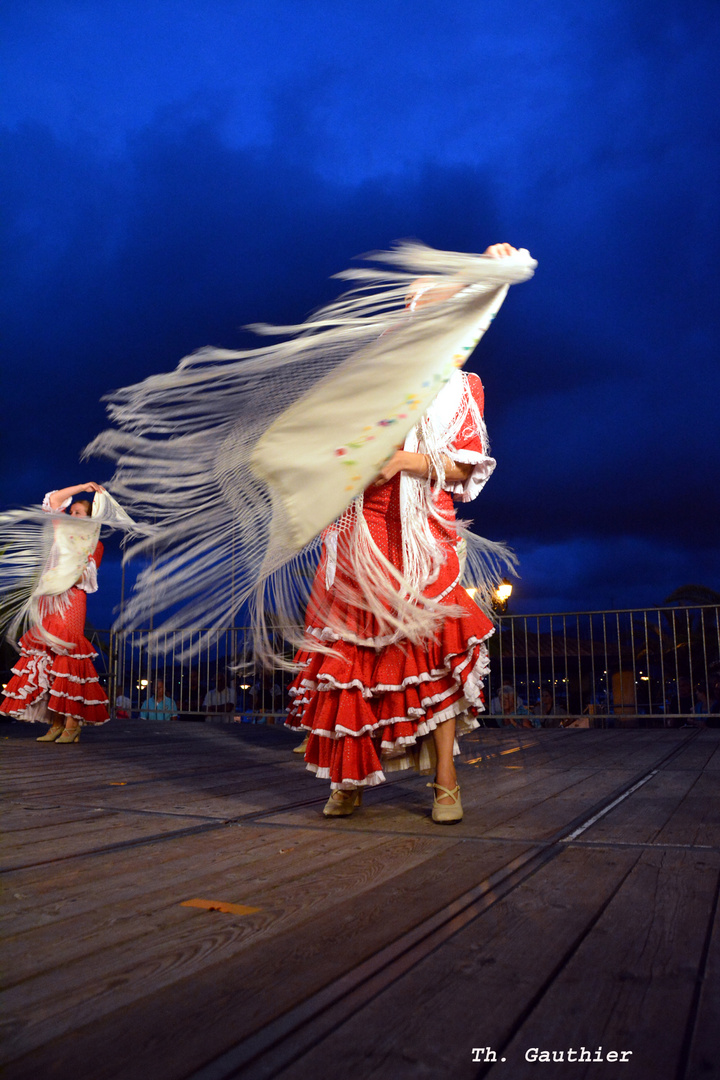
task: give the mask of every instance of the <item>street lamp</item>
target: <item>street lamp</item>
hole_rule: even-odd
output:
[[[503,578],[495,591],[493,596],[492,605],[495,611],[501,614],[507,612],[508,602],[514,588],[507,578]]]

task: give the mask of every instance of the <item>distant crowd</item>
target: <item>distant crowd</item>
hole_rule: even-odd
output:
[[[219,666],[204,680],[197,668],[178,678],[156,674],[149,680],[137,680],[133,688],[127,683],[119,689],[115,699],[116,717],[126,719],[132,717],[147,721],[186,721],[203,722],[217,720],[251,719],[260,715],[284,713],[286,689],[280,673],[255,674],[245,680]]]

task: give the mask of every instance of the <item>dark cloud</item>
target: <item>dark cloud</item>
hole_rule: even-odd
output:
[[[514,290],[472,364],[486,384],[488,422],[499,469],[473,510],[481,532],[513,541],[525,563],[522,589],[526,604],[551,604],[652,602],[688,579],[719,587],[716,494],[719,459],[715,405],[720,389],[716,303],[718,213],[714,190],[720,159],[708,130],[716,77],[712,3],[608,4],[601,11],[561,4],[555,19],[529,1],[510,13],[489,12],[486,29],[502,45],[487,58],[466,14],[438,35],[392,36],[386,5],[371,6],[376,24],[357,11],[357,40],[348,37],[348,12],[337,13],[323,48],[299,37],[304,65],[280,57],[261,117],[237,82],[209,90],[196,73],[210,70],[213,12],[191,85],[134,106],[128,91],[117,107],[135,120],[103,142],[96,133],[98,118],[112,118],[110,84],[93,68],[100,110],[92,123],[73,122],[69,85],[56,70],[59,110],[51,127],[27,120],[0,130],[2,162],[5,404],[2,432],[2,504],[34,501],[48,488],[86,477],[78,451],[105,424],[101,396],[168,367],[201,345],[247,346],[246,322],[295,322],[338,290],[329,277],[357,255],[411,235],[438,247],[479,251],[496,238],[526,245],[541,262],[535,280]],[[149,51],[124,25],[129,71],[149,71]],[[239,139],[242,102],[263,139]],[[181,4],[182,48],[189,51],[193,3]],[[151,3],[147,26],[167,27],[167,7]],[[29,115],[52,110],[41,79]],[[99,37],[95,25],[96,56],[111,56],[112,37]],[[457,66],[433,66],[439,48],[457,56]],[[572,569],[565,592],[557,585],[563,565]],[[84,19],[99,19],[93,5],[83,5]],[[54,16],[60,33],[69,2]],[[77,57],[68,69],[81,79]],[[431,4],[433,20],[446,7]]]
[[[353,188],[330,184],[276,145],[263,152],[231,150],[219,138],[216,122],[168,113],[136,139],[121,167],[98,162],[90,148],[60,146],[50,133],[34,126],[3,134],[13,164],[5,203],[16,208],[3,242],[12,260],[5,326],[16,408],[5,418],[5,453],[16,455],[27,440],[27,415],[33,415],[33,437],[18,468],[4,477],[4,499],[22,502],[34,462],[52,461],[58,472],[75,467],[76,455],[91,433],[104,423],[99,398],[110,390],[175,365],[182,356],[207,343],[233,347],[251,340],[239,328],[257,320],[295,322],[339,288],[327,279],[359,253],[386,245],[399,236],[419,235],[440,246],[483,245],[492,228],[486,184],[465,167],[452,170],[429,166],[410,181],[372,182]]]

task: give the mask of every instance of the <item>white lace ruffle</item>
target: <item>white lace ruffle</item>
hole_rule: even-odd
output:
[[[487,482],[494,471],[496,466],[496,459],[474,451],[454,450],[448,450],[449,455],[456,462],[462,464],[470,464],[474,466],[473,471],[466,480],[455,482],[446,481],[444,487],[453,497],[457,502],[464,503],[469,502],[476,498]]]
[[[42,508],[45,512],[51,513],[55,512],[50,504],[50,497],[56,493],[57,489],[54,489],[53,491],[46,493],[43,499]],[[66,509],[71,504],[71,497],[68,497],[61,503],[57,509],[58,512]]]
[[[98,592],[97,566],[94,560],[90,558],[84,567],[81,580],[77,584],[77,588],[88,593]]]

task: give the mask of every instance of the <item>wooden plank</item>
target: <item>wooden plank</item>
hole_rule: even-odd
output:
[[[5,843],[3,853],[3,869],[8,869],[89,852],[105,846],[126,842],[136,841],[158,836],[167,836],[184,829],[201,827],[204,823],[196,817],[178,815],[174,816],[118,814],[100,812],[103,816],[94,827],[84,825],[79,832],[65,831],[61,843],[54,840],[41,838],[32,843]]]
[[[90,745],[82,739],[71,747],[51,744],[30,749],[5,747],[0,772],[7,773],[10,780],[15,776],[29,775],[35,769],[57,770],[60,766],[69,773],[74,770],[78,775],[80,769],[87,772],[113,770],[117,767],[169,771],[174,769],[186,774],[195,767],[200,771],[214,767],[222,772],[231,768],[238,760],[265,765],[288,759],[293,746],[284,744],[268,748],[246,744],[228,732],[220,739],[209,732],[201,731],[194,740],[156,741],[139,736],[131,741],[101,745]]]
[[[691,1034],[687,1060],[684,1064],[683,1080],[720,1080],[720,1055],[718,1051],[718,1040],[717,1029],[720,1012],[720,907],[716,904],[706,961],[699,998],[698,1006]]]
[[[535,766],[541,764],[553,766],[561,762],[569,767],[582,767],[591,759],[598,768],[641,768],[645,759],[655,760],[659,753],[666,753],[688,738],[688,731],[625,731],[621,730],[541,729],[531,731],[523,729],[485,729],[480,729],[460,740],[461,759],[471,758],[485,751],[486,761],[515,746],[520,747],[522,759]]]
[[[663,769],[587,830],[582,836],[585,841],[609,843],[645,843],[658,842],[664,828],[678,810],[697,781],[696,774],[686,770]],[[688,842],[689,834],[685,832],[683,842]]]
[[[72,985],[65,983],[67,967],[58,971],[55,983],[47,981],[42,1007],[34,994],[20,988],[11,1001],[12,1028],[5,1050],[4,1078],[39,1076],[51,1078],[75,1075],[79,1059],[93,1079],[146,1074],[157,1080],[184,1075],[241,1035],[251,1032],[366,957],[500,867],[514,854],[496,843],[482,847],[452,841],[444,852],[409,869],[397,865],[392,844],[385,860],[370,856],[352,861],[347,874],[312,874],[292,886],[295,912],[286,930],[258,942],[252,949],[242,949],[243,928],[262,915],[244,918],[180,909],[188,919],[183,933],[141,942],[141,949],[106,950],[89,965],[72,967]],[[78,1015],[84,1022],[78,1031]]]
[[[610,796],[635,777],[636,773],[608,773],[602,770],[548,770],[544,768],[500,775],[497,771],[477,772],[468,766],[459,766],[458,773],[465,812],[464,821],[457,827],[465,838],[488,838],[543,841],[563,828],[576,817]],[[344,828],[351,832],[367,829],[419,834],[435,828],[429,817],[431,795],[422,782],[407,778],[389,790],[385,787],[367,792],[361,811],[342,824]],[[281,814],[263,816],[265,822],[291,822],[298,825],[308,825],[314,812],[307,807]]]
[[[624,885],[506,1049],[505,1055],[513,1067],[513,1080],[537,1079],[538,1065],[523,1061],[528,1047],[564,1048],[569,1045],[633,1051],[627,1067],[616,1072],[629,1080],[675,1080],[680,1064],[679,1058],[720,869],[720,853],[652,850],[645,851]],[[598,1064],[574,1065],[572,1074],[581,1079],[598,1076]],[[718,1030],[714,1016],[712,1030]]]
[[[680,729],[685,736],[692,734],[687,744],[673,759],[671,765],[672,769],[695,771],[699,772],[708,767],[713,759],[717,757],[718,746],[720,746],[720,731],[708,730],[704,731],[690,732]]]
[[[166,808],[170,799],[182,800],[190,804],[203,799],[219,801],[228,797],[236,798],[244,793],[284,787],[291,783],[299,789],[309,786],[304,774],[283,763],[270,767],[238,768],[225,776],[205,775],[169,776],[154,776],[144,783],[129,781],[119,772],[115,777],[89,784],[75,784],[67,780],[52,786],[44,785],[41,791],[24,796],[18,794],[6,803],[10,806],[28,809],[41,808],[49,804],[70,803],[80,806],[123,806],[129,804],[150,809]]]
[[[229,736],[222,740],[214,739],[209,735],[190,742],[171,744],[139,741],[131,746],[91,747],[82,742],[65,748],[52,743],[27,755],[7,755],[7,784],[12,784],[15,778],[27,780],[37,772],[44,773],[50,781],[79,780],[86,776],[89,780],[122,770],[134,771],[141,778],[154,778],[160,772],[170,775],[190,775],[195,772],[229,773],[240,765],[249,768],[256,766],[268,767],[283,761],[294,760],[290,756],[291,746],[263,753],[261,748],[247,747]]]
[[[127,791],[123,788],[109,787],[101,793],[96,792],[89,805],[115,811],[143,811],[160,814],[170,812],[218,818],[222,820],[253,812],[262,811],[293,800],[323,797],[323,791],[306,781],[303,775],[299,780],[291,774],[283,776],[277,768],[273,773],[259,773],[251,778],[239,776],[232,781],[205,782],[194,786],[190,778],[180,786],[176,782],[166,783],[157,780],[151,791]],[[76,796],[73,800],[76,804],[87,805],[89,801],[82,800]]]
[[[6,737],[3,756],[7,769],[11,761],[15,770],[43,761],[55,764],[61,759],[71,768],[74,761],[93,759],[99,764],[111,765],[118,760],[131,762],[139,757],[157,758],[157,750],[162,749],[163,755],[176,755],[180,761],[193,750],[202,759],[222,746],[226,752],[250,758],[254,756],[268,760],[290,753],[297,740],[296,735],[280,727],[265,729],[228,724],[164,725],[151,730],[137,724],[125,732],[118,732],[116,725],[110,724],[98,730],[85,729],[78,744],[68,747],[51,744],[39,745],[33,740],[45,730],[39,726],[27,736],[19,729],[24,725],[17,725],[11,737]]]
[[[632,780],[634,773],[601,770],[597,771],[563,770],[545,778],[544,782],[529,786],[521,792],[510,794],[490,807],[487,815],[487,829],[484,835],[510,838],[520,836],[537,840],[546,839],[562,829],[577,816],[587,813],[600,802],[609,798],[613,793]]]
[[[36,935],[48,939],[51,951],[45,962],[46,971],[17,985],[1,995],[4,1016],[22,1015],[32,1001],[35,1014],[42,1013],[45,1026],[72,1001],[94,1014],[97,995],[101,1003],[107,985],[121,986],[132,971],[132,985],[119,992],[120,999],[134,997],[164,983],[166,968],[173,979],[179,974],[231,956],[265,936],[272,935],[306,918],[326,897],[331,901],[337,894],[337,883],[329,880],[323,864],[316,873],[306,876],[311,893],[298,889],[299,862],[285,874],[266,866],[271,878],[264,885],[248,879],[242,872],[198,875],[190,881],[177,882],[160,896],[140,897],[133,910],[130,905],[105,905],[107,921],[125,914],[124,937],[111,946],[99,926],[96,934],[80,943],[84,955],[57,960],[51,935]],[[335,865],[345,881],[344,900],[393,876],[398,870],[424,863],[432,854],[413,841],[393,845],[392,856],[388,844],[378,843],[350,859],[338,858]],[[188,911],[181,903],[198,895],[209,895],[259,908],[256,917],[239,919],[218,919],[215,913]],[[26,941],[35,951],[41,942],[32,945],[32,936],[25,935]],[[56,1001],[58,982],[62,987],[62,1003]],[[114,989],[113,1004],[121,1004]],[[98,959],[102,965],[102,974],[98,976]],[[62,924],[58,929],[60,934],[66,933]]]
[[[346,1074],[376,1080],[410,1080],[415,1076],[468,1080],[477,1077],[480,1065],[473,1061],[473,1047],[500,1048],[509,1037],[518,1018],[553,977],[564,955],[573,951],[639,859],[639,853],[627,850],[615,852],[568,848],[402,977],[282,1074],[283,1080],[306,1080],[331,1075],[334,1062],[341,1060]],[[515,1080],[515,1069],[503,1071],[498,1052],[498,1076]],[[539,1075],[555,1078],[565,1074],[541,1069]]]
[[[246,776],[231,787],[224,780],[220,796],[212,789],[221,786],[216,780],[209,789],[196,791],[189,779],[187,791],[172,784],[155,783],[150,797],[134,788],[108,785],[102,793],[89,800],[76,803],[67,791],[60,791],[54,798],[46,796],[31,809],[25,802],[11,806],[8,813],[11,826],[6,835],[4,865],[12,866],[64,856],[155,832],[161,833],[214,820],[222,821],[245,814],[275,808],[286,800],[316,798],[319,807],[324,801],[324,793],[290,768],[290,773],[258,770],[251,779]]]
[[[471,1080],[489,1056],[472,1061],[474,1047],[493,1049],[498,1057],[490,1076],[537,1080],[537,1076],[626,1077],[630,1080],[674,1080],[704,936],[708,901],[715,889],[720,860],[717,854],[711,866],[686,853],[570,850],[550,864],[383,993],[282,1074],[283,1080],[304,1080],[327,1075],[339,1059],[348,1073],[379,1080],[431,1075]],[[526,1062],[528,1049],[563,1051],[584,1048],[632,1052],[626,1064],[567,1062]],[[717,1013],[706,1015],[705,1038],[716,1040]]]
[[[687,793],[669,818],[656,834],[655,842],[661,844],[678,844],[720,847],[720,813],[718,807],[718,776],[713,770],[707,770],[702,773],[688,789]]]
[[[707,729],[699,733],[698,740],[702,745],[706,743],[713,747],[713,752],[704,770],[713,770],[715,773],[720,772],[720,729]]]
[[[298,888],[305,903],[305,878],[311,874],[345,873],[344,865],[374,858],[384,861],[391,841],[372,835],[349,836],[255,828],[239,833],[231,847],[226,836],[212,835],[203,838],[203,849],[178,840],[183,855],[169,860],[153,851],[132,867],[126,857],[124,872],[106,878],[102,872],[81,876],[64,886],[54,881],[42,890],[29,888],[27,884],[14,882],[15,907],[21,909],[12,919],[12,936],[3,944],[5,988],[70,962],[155,933],[166,933],[169,928],[187,921],[177,905],[191,896],[208,894],[252,901],[273,912],[272,921],[257,920],[252,929],[255,935],[282,930],[289,915],[297,909]],[[453,841],[405,840],[391,849],[404,866],[419,864]]]
[[[557,756],[553,756],[552,763],[556,764],[561,761],[570,766],[580,766],[591,760],[599,768],[640,770],[649,762],[654,761],[688,740],[689,732],[681,730],[630,730],[608,729],[600,730],[568,729],[557,732],[558,739],[553,745],[553,750],[557,752]],[[536,731],[537,738],[542,740],[545,736],[554,732]]]
[[[42,837],[47,830],[54,837],[61,835],[62,831],[92,820],[98,812],[84,807],[64,806],[60,803],[53,806],[43,805],[32,807],[8,804],[6,801],[2,806],[2,821],[3,837],[11,838],[15,844],[33,843]]]
[[[570,820],[593,799],[659,758],[688,735],[679,731],[585,731],[509,732],[487,729],[461,744],[484,761],[460,767],[467,820],[450,830],[436,828],[428,817],[430,795],[420,778],[401,779],[371,793],[364,811],[342,822],[327,822],[319,815],[325,791],[289,752],[297,739],[270,729],[244,741],[234,729],[197,725],[195,732],[95,732],[58,771],[34,744],[12,746],[10,755],[20,768],[13,794],[19,844],[27,849],[36,832],[30,820],[55,798],[66,815],[56,842],[73,845],[72,822],[88,820],[88,841],[94,823],[86,808],[98,804],[106,821],[151,808],[145,819],[155,823],[198,819],[194,814],[260,807],[264,819],[184,838],[162,829],[148,846],[94,855],[11,873],[9,915],[17,911],[19,936],[11,946],[19,982],[9,993],[15,1056],[7,1076],[76,1077],[80,1066],[99,1078],[137,1075],[137,1062],[155,1080],[181,1077],[221,1051],[239,1033],[248,1033],[311,993],[528,847],[527,836],[547,835],[551,822]],[[517,957],[538,985],[533,964],[542,947],[557,950],[556,921],[576,926],[567,912],[580,895],[603,897],[619,866],[631,865],[638,851],[569,848],[550,865],[570,867],[570,854],[585,868],[545,889],[546,868],[527,881],[527,931],[518,937]],[[689,756],[683,768],[663,771],[685,776],[686,795],[678,778],[649,791],[645,817],[667,836],[684,836],[696,812],[701,818],[696,836],[715,836],[709,786],[694,781]],[[437,1044],[447,1049],[454,1016],[463,1017],[462,1034],[468,1035],[467,997],[456,1007],[453,964],[439,985]],[[179,899],[208,895],[263,908],[245,917],[180,909]],[[505,992],[513,1023],[519,1014],[514,973],[493,984],[498,950],[477,975],[492,997]],[[694,769],[718,769],[718,733],[700,732],[706,750],[694,755]],[[416,1033],[415,999],[400,996],[393,1023]],[[637,905],[652,904],[658,877],[647,874],[634,890]],[[318,804],[285,814],[276,812],[280,800],[318,794]],[[686,893],[677,901],[678,919],[698,920],[699,905]],[[417,1054],[411,1071],[396,1054],[394,1076],[423,1075]],[[493,939],[504,929],[487,914],[477,921]],[[629,952],[628,983],[646,959]],[[510,841],[495,835],[514,822]],[[684,988],[696,957],[690,947]],[[678,865],[666,873],[680,877],[688,868]],[[110,784],[125,776],[133,780],[121,788]]]

